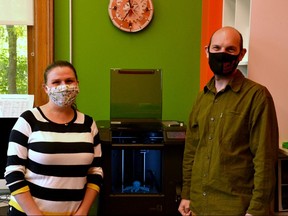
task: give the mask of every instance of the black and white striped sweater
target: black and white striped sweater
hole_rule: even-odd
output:
[[[29,190],[40,209],[45,215],[70,215],[77,210],[84,196],[86,186],[99,191],[103,177],[103,171],[101,165],[101,145],[97,127],[95,121],[87,115],[75,110],[75,117],[69,124],[59,124],[49,121],[45,116],[39,107],[25,112],[20,116],[12,130],[9,141],[7,164],[5,175],[6,181],[11,193],[11,197],[10,204],[19,210],[23,211],[15,199],[13,195]]]

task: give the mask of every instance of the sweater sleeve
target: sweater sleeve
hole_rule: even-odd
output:
[[[13,128],[10,135],[7,154],[7,163],[5,173],[4,175],[8,186],[12,194],[22,193],[23,192],[29,190],[27,183],[24,178],[26,165],[27,161],[27,156],[28,150],[27,146],[29,134],[31,133],[31,129],[30,124],[25,120],[32,114],[28,111],[22,114],[18,119]]]
[[[103,177],[102,160],[102,152],[99,133],[96,123],[93,119],[91,127],[91,132],[93,137],[94,143],[94,159],[88,172],[87,180],[88,186],[89,187],[98,191],[99,191],[102,185],[103,181]]]

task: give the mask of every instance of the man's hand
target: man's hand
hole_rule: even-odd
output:
[[[189,216],[191,215],[190,204],[190,200],[182,199],[178,208],[178,210],[181,214],[183,216]]]

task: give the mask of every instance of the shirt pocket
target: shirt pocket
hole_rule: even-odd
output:
[[[248,143],[250,135],[249,134],[249,119],[245,113],[243,113],[236,111],[227,111],[220,114],[220,119],[218,127],[219,142],[223,141],[224,143],[228,143],[231,145],[237,145],[240,143]]]

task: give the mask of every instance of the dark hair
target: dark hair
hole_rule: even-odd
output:
[[[58,67],[69,67],[74,73],[77,81],[78,79],[78,78],[76,70],[73,65],[69,62],[67,61],[60,60],[56,61],[47,66],[47,67],[44,72],[44,82],[46,85],[47,81],[47,77],[50,71],[55,68]]]

